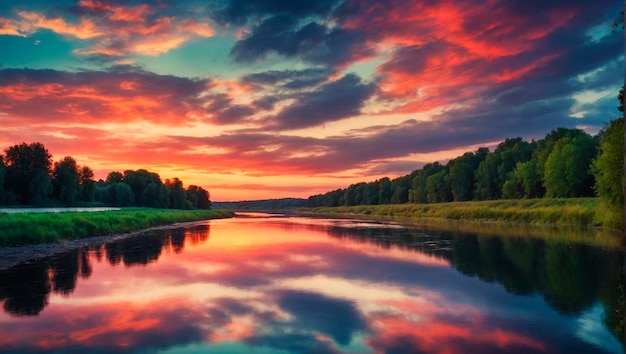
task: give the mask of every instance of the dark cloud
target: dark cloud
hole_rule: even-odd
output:
[[[231,51],[231,54],[236,61],[243,63],[253,62],[263,58],[270,53],[274,52],[289,57],[301,55],[309,51],[323,40],[326,31],[325,27],[314,22],[311,22],[300,28],[297,28],[298,20],[294,17],[287,15],[278,15],[265,20],[258,26],[253,29],[249,36],[237,42]]]
[[[340,66],[344,66],[356,61],[373,56],[375,52],[367,42],[368,38],[364,32],[360,30],[348,30],[339,28],[335,28],[326,35],[321,43],[316,46],[302,58],[315,64],[325,65],[333,67]]]
[[[278,97],[266,96],[259,99],[253,101],[252,104],[255,108],[262,110],[269,110],[273,109],[276,103],[281,100]]]
[[[320,294],[296,291],[284,291],[279,294],[278,303],[284,310],[294,315],[295,319],[301,325],[328,335],[334,339],[339,345],[346,345],[350,344],[352,338],[357,332],[365,330],[368,325],[353,303],[345,300],[334,298],[330,298]]]
[[[376,88],[374,84],[362,82],[360,78],[353,74],[347,74],[339,80],[322,85],[315,91],[306,93],[301,95],[294,104],[286,108],[277,115],[272,118],[271,126],[278,129],[295,129],[311,127],[338,120],[358,115],[365,101],[374,94]]]
[[[225,94],[219,94],[209,97],[210,103],[207,108],[208,113],[212,116],[214,123],[221,124],[231,124],[243,121],[254,114],[255,112],[252,108],[244,105],[232,104],[232,98]]]
[[[270,71],[245,75],[241,79],[242,82],[247,83],[277,87],[292,90],[297,90],[317,85],[327,80],[332,71],[320,68],[310,68],[301,70]]]
[[[295,17],[305,17],[313,15],[326,16],[339,0],[301,0],[297,1],[289,0],[259,0],[255,1],[241,0],[230,0],[226,6],[212,11],[212,16],[217,22],[224,23],[231,23],[239,25],[243,25],[252,17],[280,14],[288,14]]]
[[[273,53],[287,57],[297,57],[314,64],[329,66],[333,67],[345,65],[363,58],[373,56],[375,52],[367,43],[367,38],[364,32],[355,29],[329,28],[314,21],[303,25],[299,19],[291,15],[281,14],[266,19],[259,25],[252,28],[248,36],[236,43],[230,53],[237,62],[248,63],[258,61]]]

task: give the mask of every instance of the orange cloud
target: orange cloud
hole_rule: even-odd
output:
[[[182,18],[163,16],[149,19],[148,15],[154,15],[155,9],[145,4],[137,6],[115,6],[99,1],[82,0],[78,4],[78,8],[82,10],[75,24],[61,17],[51,17],[42,12],[16,11],[17,19],[0,18],[0,34],[16,35],[25,37],[33,34],[40,29],[47,29],[62,35],[88,40],[85,47],[78,48],[74,52],[80,55],[93,55],[124,56],[132,54],[155,56],[175,48],[195,37],[211,37],[216,33],[210,23],[200,22],[193,18]]]
[[[48,29],[60,34],[75,37],[81,39],[89,39],[103,35],[104,32],[98,28],[97,24],[93,20],[81,18],[77,24],[72,24],[61,18],[48,18],[42,13],[22,11],[17,11],[17,15],[22,19],[15,21],[15,27],[17,27],[17,32],[23,36],[27,36],[31,35],[41,28]]]

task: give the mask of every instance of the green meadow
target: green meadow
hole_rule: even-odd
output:
[[[550,225],[580,227],[600,226],[599,203],[598,198],[541,198],[536,199],[521,199],[505,200],[458,202],[418,204],[364,205],[352,206],[305,208],[298,209],[303,212],[330,214],[350,214],[400,217],[427,221],[440,220],[461,220],[471,222],[498,222],[543,225]]]
[[[125,208],[120,210],[89,212],[28,213],[0,213],[0,246],[15,246],[51,242],[62,242],[94,236],[99,236],[126,233],[154,227],[178,223],[231,217],[235,214],[231,211],[217,210],[185,210],[138,208]]]

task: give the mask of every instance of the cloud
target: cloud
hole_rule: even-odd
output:
[[[0,34],[4,34],[27,37],[32,35],[41,29],[47,29],[64,36],[83,40],[73,53],[83,56],[95,56],[101,58],[118,58],[136,54],[154,56],[167,52],[196,37],[212,37],[215,33],[213,26],[205,20],[196,19],[191,11],[180,16],[169,15],[163,11],[164,7],[158,5],[145,3],[135,6],[95,0],[80,0],[76,6],[70,6],[62,12],[57,10],[48,13],[41,11],[26,11],[16,10],[12,17],[0,18],[3,30],[0,30]]]
[[[366,100],[372,96],[376,89],[375,85],[371,83],[363,83],[359,77],[353,74],[348,74],[335,81],[322,85],[315,91],[304,93],[300,95],[295,103],[287,107],[275,116],[271,118],[270,126],[280,129],[294,129],[312,127],[320,125],[324,123],[338,120],[358,115]]]
[[[272,87],[278,87],[289,90],[298,90],[316,86],[327,80],[332,73],[330,70],[319,68],[307,68],[309,69],[297,70],[285,70],[281,71],[275,70],[244,75],[241,79],[242,83],[246,83]]]
[[[197,80],[150,73],[131,67],[118,66],[102,71],[63,72],[54,70],[4,69],[0,70],[0,109],[6,114],[31,122],[70,122],[95,123],[104,120],[108,122],[119,122],[148,121],[158,124],[171,125],[192,121],[200,113],[202,101],[198,96],[208,89],[210,79]]]
[[[297,18],[286,15],[278,15],[264,20],[259,26],[255,27],[247,37],[237,42],[231,51],[231,54],[236,61],[243,63],[255,62],[266,57],[269,53],[274,52],[289,57],[303,54],[309,51],[323,40],[326,31],[325,27],[313,22],[297,29],[294,28],[298,22]]]
[[[244,105],[232,104],[232,98],[226,94],[217,94],[206,98],[210,101],[207,107],[207,111],[213,118],[212,122],[219,124],[231,124],[244,121],[255,113],[255,109]]]
[[[254,26],[246,36],[237,42],[230,53],[237,62],[244,63],[252,63],[260,61],[273,53],[289,58],[300,58],[313,64],[334,67],[343,67],[353,62],[374,56],[376,52],[366,43],[366,36],[359,30],[336,28],[330,28],[326,25],[322,25],[314,21],[304,23],[296,16],[284,14],[279,14],[263,20],[258,26]]]
[[[223,8],[219,8],[212,11],[212,17],[217,21],[223,23],[233,23],[239,25],[243,25],[251,18],[268,15],[281,14],[286,14],[300,18],[314,15],[323,16],[329,13],[330,11],[337,2],[336,0],[303,0],[299,1],[279,0],[261,0],[252,2],[244,0],[230,0]]]
[[[366,322],[353,303],[342,299],[330,298],[319,294],[306,292],[294,291],[281,291],[278,296],[278,304],[286,311],[292,314],[300,324],[311,329],[328,335],[334,339],[339,345],[347,345],[351,343],[352,338],[357,332],[365,330],[367,326]]]

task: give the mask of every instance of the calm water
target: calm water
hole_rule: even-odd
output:
[[[430,231],[390,223],[327,219],[256,217],[212,221],[190,228],[151,233],[93,249],[76,250],[63,255],[15,267],[0,274],[0,352],[18,352],[263,353],[623,353],[620,318],[623,314],[622,250],[531,238],[497,237]]]

